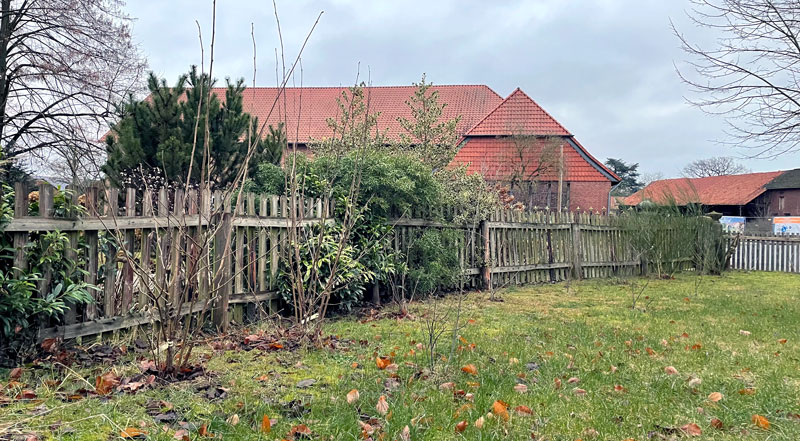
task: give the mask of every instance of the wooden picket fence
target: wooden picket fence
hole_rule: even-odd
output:
[[[429,220],[410,218],[393,219],[395,250],[405,250],[429,228],[446,228],[459,230],[458,239],[452,246],[465,273],[467,287],[501,286],[563,281],[568,279],[601,278],[637,275],[653,267],[653,263],[643,263],[630,245],[625,230],[614,224],[612,217],[591,213],[555,212],[551,211],[531,212],[506,210],[493,213],[489,219],[476,225],[461,226]],[[670,265],[672,269],[690,269],[693,265],[693,256],[679,247],[673,247],[663,263]],[[671,241],[671,232],[665,232],[662,240]]]
[[[800,237],[796,236],[756,235],[746,235],[731,238],[737,245],[731,256],[730,263],[731,269],[796,273],[800,273]]]
[[[67,339],[106,333],[152,323],[154,314],[146,312],[151,301],[143,295],[142,284],[180,271],[188,265],[179,258],[191,254],[192,240],[165,241],[158,251],[153,248],[155,237],[177,237],[178,228],[188,229],[189,237],[216,227],[222,222],[230,222],[229,228],[219,229],[217,233],[231,237],[216,237],[208,251],[210,260],[223,263],[214,267],[226,280],[211,309],[215,325],[224,326],[231,320],[239,323],[254,316],[257,310],[276,312],[278,271],[286,249],[292,209],[305,225],[329,221],[333,209],[321,199],[306,199],[292,207],[290,198],[269,195],[242,194],[237,206],[222,193],[162,189],[155,192],[132,189],[90,188],[82,194],[71,197],[85,209],[82,214],[68,212],[56,214],[54,210],[54,187],[41,183],[34,198],[30,190],[18,184],[15,189],[14,219],[6,225],[4,233],[13,235],[16,268],[27,269],[25,246],[44,232],[59,231],[68,235],[71,246],[69,259],[82,262],[86,282],[100,287],[93,304],[71,308],[61,322],[40,323],[39,338],[61,337]],[[448,222],[455,213],[430,213],[415,209],[412,216],[391,220],[394,246],[397,251],[405,251],[428,229],[455,229],[458,239],[448,247],[458,258],[469,288],[500,287],[515,284],[555,282],[573,279],[639,275],[651,268],[654,262],[642,262],[629,243],[627,232],[610,217],[592,213],[497,211],[485,220],[473,225]],[[672,247],[665,261],[673,269],[691,269],[694,257],[680,247]],[[45,269],[38,291],[50,292],[52,279]],[[666,231],[659,237],[668,245],[676,232]],[[208,287],[201,284],[193,288],[202,299]],[[131,259],[118,258],[121,254],[135,257],[138,272],[131,267]],[[192,314],[200,311],[190,308],[180,314]]]
[[[236,199],[219,191],[175,190],[141,191],[131,188],[122,190],[91,187],[83,195],[72,195],[72,202],[83,207],[83,214],[66,212],[56,216],[54,202],[55,188],[44,182],[33,192],[18,183],[15,188],[14,219],[4,227],[4,232],[12,235],[15,251],[14,268],[28,269],[25,246],[44,232],[58,231],[67,234],[70,244],[68,259],[83,263],[85,282],[99,287],[94,304],[70,308],[61,323],[41,323],[38,338],[61,337],[66,339],[99,334],[150,323],[155,314],[143,312],[150,306],[141,285],[150,281],[136,275],[146,273],[157,279],[186,272],[186,257],[197,244],[188,239],[209,231],[215,234],[207,252],[212,253],[213,270],[225,278],[212,310],[215,324],[225,326],[231,318],[240,323],[246,315],[253,316],[258,308],[274,311],[277,297],[276,286],[280,261],[287,246],[287,231],[290,226],[290,210],[294,208],[303,226],[329,219],[330,207],[322,199],[305,199],[291,208],[290,198],[248,193]],[[44,293],[52,291],[52,273],[45,267],[37,291]],[[181,284],[196,283],[197,299],[207,295],[208,287],[199,282],[183,280]],[[208,302],[191,302],[191,308],[181,313],[195,313],[208,306]],[[120,258],[121,252],[133,257],[138,267],[136,272],[129,259]],[[154,247],[157,234],[162,238],[158,251]],[[227,228],[217,228],[221,222],[228,222]],[[226,243],[230,248],[227,254],[222,251]]]

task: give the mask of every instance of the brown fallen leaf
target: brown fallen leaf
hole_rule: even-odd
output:
[[[586,391],[586,390],[579,388],[575,388],[574,390],[573,388],[573,393],[577,396],[585,396],[587,392]]]
[[[119,377],[115,375],[112,371],[110,371],[100,376],[96,376],[96,381],[95,390],[98,395],[107,395],[111,393],[114,387],[119,384]]]
[[[620,392],[622,393],[626,392],[626,388],[621,385],[616,385],[615,384],[614,389],[616,392]]]
[[[500,400],[496,400],[492,406],[492,411],[494,415],[501,418],[505,421],[508,421],[510,417],[508,411],[507,412],[508,405],[504,402]]]
[[[554,388],[556,389],[560,389],[562,384],[561,379],[557,378],[554,378]]]
[[[359,400],[360,396],[359,391],[356,389],[352,389],[351,391],[347,393],[346,397],[347,403],[352,404]]]
[[[762,429],[767,430],[769,429],[771,425],[769,421],[766,417],[756,414],[751,417],[751,422],[752,420],[753,424]]]
[[[778,343],[782,344],[786,344],[787,343],[787,339],[785,338],[783,338],[778,340]]]
[[[399,437],[400,435],[400,441],[410,441],[411,439],[410,432],[410,428],[407,424],[401,431]]]
[[[239,414],[232,414],[226,421],[227,423],[233,426],[235,426],[239,423],[240,419],[241,418],[237,415]]]
[[[514,390],[518,393],[523,394],[527,392],[528,390],[528,386],[524,384],[520,383],[516,385],[515,384]]]
[[[485,421],[483,415],[476,420],[474,424],[476,428],[481,429],[483,426]]]
[[[13,369],[12,369],[9,374],[9,378],[13,380],[18,380],[21,376],[23,372],[23,371],[21,367],[17,367]]]
[[[715,418],[710,421],[712,427],[718,430],[722,430],[723,428],[723,424],[721,420],[716,418]]]
[[[468,425],[467,421],[463,420],[462,420],[455,425],[455,430],[457,433],[461,433],[462,432],[466,429]]]
[[[664,372],[669,375],[677,375],[678,373],[677,369],[674,367],[672,366],[668,366],[664,368]]]
[[[378,368],[378,369],[383,370],[385,369],[392,363],[390,358],[386,357],[376,357],[376,364]]]
[[[385,395],[381,395],[376,405],[376,409],[381,415],[385,415],[388,413],[389,409],[389,405],[386,399]]]
[[[268,415],[263,415],[260,429],[261,433],[270,433],[271,431],[271,421]]]
[[[517,415],[524,416],[528,416],[532,415],[532,411],[529,407],[522,405],[518,405],[514,410],[514,411]]]
[[[455,384],[452,382],[444,382],[446,383],[442,383],[439,387],[440,390],[451,390],[455,388]]]
[[[473,375],[477,375],[478,371],[474,364],[469,364],[462,367],[461,370],[462,371],[469,374]]]
[[[130,427],[123,429],[120,433],[120,438],[132,438],[143,437],[147,435],[147,432],[135,427]]]
[[[201,437],[214,437],[214,434],[209,431],[206,423],[205,423],[201,425],[201,426],[198,430],[197,434]]]
[[[312,431],[304,424],[300,424],[292,427],[289,432],[289,438],[293,438],[297,435],[301,435],[307,437],[311,437]]]
[[[755,389],[751,388],[746,388],[739,390],[739,394],[744,395],[753,395],[756,393]]]
[[[723,395],[719,392],[713,392],[708,396],[708,400],[712,402],[716,402],[720,401],[723,397]]]
[[[567,380],[568,384],[573,384],[578,383],[580,382],[579,378],[575,377],[572,377]]]
[[[747,336],[751,335],[751,332],[745,330],[741,330],[738,332],[742,335]]]
[[[690,436],[698,436],[702,435],[702,431],[700,427],[695,423],[690,423],[685,425],[680,428],[683,432]]]

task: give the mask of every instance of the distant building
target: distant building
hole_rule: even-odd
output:
[[[456,132],[461,138],[458,152],[450,166],[467,165],[469,172],[482,174],[488,181],[508,184],[519,181],[536,185],[521,185],[513,190],[515,197],[530,206],[557,208],[560,182],[563,207],[572,210],[604,211],[609,203],[609,191],[620,179],[601,162],[596,159],[561,125],[521,90],[517,89],[504,99],[486,85],[443,85],[430,88],[438,92],[440,103],[446,104],[442,118],[446,121],[461,116]],[[343,87],[317,87],[287,88],[283,96],[278,88],[248,88],[243,95],[244,109],[268,124],[284,123],[288,141],[302,149],[333,135],[327,121],[338,116],[339,108],[337,101],[347,89]],[[378,113],[378,130],[386,130],[389,138],[397,140],[404,131],[398,121],[399,117],[412,118],[411,111],[407,103],[417,88],[413,86],[365,87],[364,94],[370,113]],[[545,159],[558,165],[546,167],[537,166]],[[224,100],[224,89],[214,89],[219,98]],[[520,143],[532,143],[530,147],[520,148]],[[545,150],[550,158],[542,157]]]
[[[708,211],[715,211],[727,216],[741,216],[753,218],[768,218],[778,216],[800,216],[800,169],[792,170],[697,178],[682,178],[654,181],[643,189],[624,199],[621,204],[629,206],[637,206],[648,201],[658,204],[674,204],[678,206],[685,206],[689,204],[700,204]]]

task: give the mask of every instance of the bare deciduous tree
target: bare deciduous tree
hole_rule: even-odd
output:
[[[73,165],[97,165],[96,142],[107,128],[106,119],[113,116],[115,104],[135,89],[146,65],[136,46],[131,41],[129,17],[122,12],[123,0],[0,0],[0,140],[5,158],[12,160],[27,157],[47,160],[49,156],[66,157],[70,166],[66,168],[75,176],[82,176],[86,170],[75,171]]]
[[[717,33],[714,46],[706,47],[690,41],[673,26],[673,30],[682,43],[683,48],[692,58],[689,62],[691,68],[678,72],[681,77],[700,96],[692,102],[707,112],[725,116],[729,125],[729,131],[739,145],[755,149],[755,155],[774,156],[800,149],[800,86],[797,80],[800,73],[800,8],[796,0],[692,0],[694,7],[688,15],[695,25]]]
[[[749,169],[744,166],[731,157],[711,157],[713,158],[702,159],[694,161],[685,166],[682,171],[686,177],[695,178],[730,175],[748,173]]]

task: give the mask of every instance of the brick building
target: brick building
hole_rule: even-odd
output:
[[[742,216],[750,218],[768,218],[778,216],[800,216],[800,169],[791,170],[698,178],[682,178],[654,181],[638,192],[624,199],[624,205],[635,206],[645,201],[650,201],[661,204],[674,202],[677,206],[684,206],[688,204],[699,204],[704,206],[707,211],[714,211],[730,216]]]
[[[505,99],[485,85],[444,85],[431,87],[439,94],[439,102],[445,104],[442,119],[448,120],[461,116],[456,129],[461,139],[458,152],[450,166],[467,165],[469,172],[480,173],[489,181],[508,185],[517,198],[530,207],[557,207],[559,190],[562,197],[562,207],[577,210],[605,211],[609,203],[609,191],[620,179],[586,150],[566,129],[518,88]],[[248,88],[244,93],[244,109],[268,124],[284,123],[289,142],[302,148],[333,135],[326,121],[339,115],[337,100],[347,88],[338,87],[319,87],[287,88],[282,96],[279,88]],[[406,103],[417,89],[413,86],[366,87],[364,91],[370,113],[378,113],[377,129],[386,131],[389,138],[398,139],[403,130],[397,118],[412,118],[411,110]],[[219,89],[216,95],[225,96]]]

